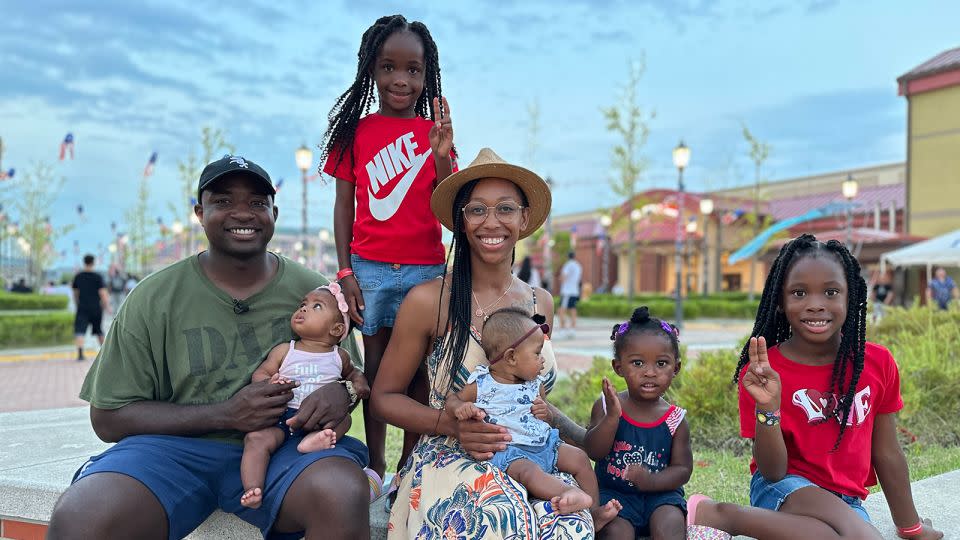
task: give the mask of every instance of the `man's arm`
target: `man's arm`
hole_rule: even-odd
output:
[[[286,404],[293,396],[292,390],[298,383],[271,384],[269,380],[253,383],[243,388],[225,402],[203,405],[183,405],[157,401],[136,401],[115,409],[101,409],[91,405],[91,423],[96,434],[104,442],[116,442],[128,436],[143,434],[154,434],[192,436],[223,430],[233,430],[247,432],[265,428],[275,423],[285,410]]]
[[[111,305],[108,292],[106,288],[102,287],[98,289],[98,294],[100,301],[101,309],[109,314],[111,311]]]

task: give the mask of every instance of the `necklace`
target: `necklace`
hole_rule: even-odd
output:
[[[511,281],[500,296],[493,302],[485,307],[481,307],[480,302],[474,291],[471,289],[471,293],[477,305],[475,312],[475,317],[482,317],[484,322],[489,319],[489,315],[487,315],[487,311],[498,304],[505,296],[512,286],[513,282]]]

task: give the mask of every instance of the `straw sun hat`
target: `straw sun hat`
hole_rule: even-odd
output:
[[[455,198],[461,187],[473,180],[489,178],[503,179],[515,184],[526,196],[529,215],[527,227],[518,234],[520,239],[530,236],[543,224],[549,214],[552,198],[549,188],[542,178],[528,169],[508,163],[501,158],[489,148],[482,148],[473,162],[468,166],[452,174],[438,184],[431,197],[431,209],[443,226],[453,231],[453,213],[462,210],[453,208]]]

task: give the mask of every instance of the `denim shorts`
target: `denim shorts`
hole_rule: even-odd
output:
[[[558,450],[561,443],[558,429],[551,429],[546,442],[542,446],[508,445],[505,450],[495,453],[490,463],[505,472],[511,463],[520,459],[526,459],[536,464],[546,473],[551,474],[557,471]]]
[[[758,472],[752,476],[750,487],[750,500],[751,506],[777,511],[789,495],[798,490],[810,486],[816,486],[816,484],[801,476],[789,474],[779,481],[774,483],[768,481]],[[856,497],[827,491],[837,496],[844,502],[860,517],[867,523],[871,522],[869,515],[862,505],[862,500]]]
[[[260,529],[265,539],[274,540],[302,537],[302,533],[282,534],[272,530],[286,492],[303,470],[316,461],[329,457],[346,458],[361,468],[368,464],[367,448],[355,438],[345,436],[331,449],[302,454],[295,448],[301,439],[293,438],[281,445],[271,457],[265,479],[262,505],[257,510],[240,506],[240,496],[244,492],[240,477],[240,465],[243,445],[196,438],[161,435],[137,435],[125,438],[99,455],[90,458],[74,475],[72,483],[101,472],[120,473],[136,479],[148,488],[162,505],[168,520],[168,539],[173,540],[183,538],[204,521],[217,508],[237,516]]]
[[[394,264],[370,260],[351,254],[351,266],[362,293],[364,306],[362,312],[363,322],[359,328],[364,335],[374,335],[382,327],[394,327],[396,314],[403,299],[414,286],[442,275],[445,264],[419,265]]]

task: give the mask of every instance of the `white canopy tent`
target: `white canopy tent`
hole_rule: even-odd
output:
[[[925,266],[929,280],[933,266],[953,266],[960,267],[960,228],[952,232],[917,243],[882,255],[880,260],[881,266],[881,271],[885,271],[887,263],[896,267],[905,266]]]

